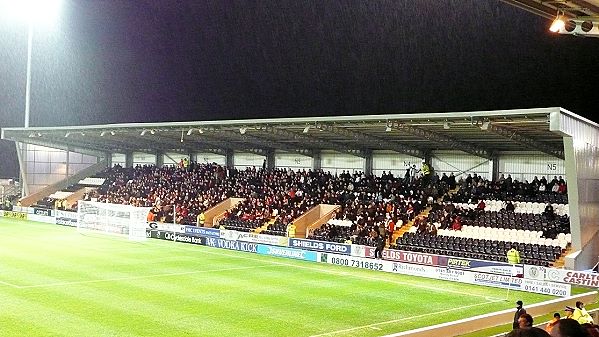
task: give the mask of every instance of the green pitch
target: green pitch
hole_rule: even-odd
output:
[[[81,235],[73,228],[0,218],[0,336],[29,336],[249,336],[380,336],[513,307],[515,299],[521,299],[527,304],[551,298],[547,296],[512,291],[508,294],[506,290],[476,286],[286,259],[158,240],[136,243],[119,238],[100,235]]]

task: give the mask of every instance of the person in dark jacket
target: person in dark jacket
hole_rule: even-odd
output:
[[[520,317],[522,315],[527,313],[525,309],[523,307],[523,302],[520,300],[519,299],[516,303],[516,309],[517,309],[514,316],[513,325],[513,329],[517,329],[519,328],[519,324],[518,320]]]

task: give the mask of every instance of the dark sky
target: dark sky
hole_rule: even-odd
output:
[[[79,125],[132,122],[210,120],[221,119],[463,111],[560,106],[592,119],[599,106],[599,39],[554,35],[548,32],[549,21],[496,0],[345,1],[265,1],[100,1],[65,1],[60,20],[53,29],[37,27],[33,45],[31,126]],[[0,25],[0,127],[23,126],[27,26],[4,20]],[[0,176],[16,176],[14,144],[3,141],[1,146]]]

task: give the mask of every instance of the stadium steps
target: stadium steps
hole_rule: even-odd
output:
[[[572,252],[572,248],[570,244],[568,244],[568,245],[564,251],[560,256],[560,257],[553,262],[551,263],[552,267],[557,268],[563,268],[565,264],[565,256],[566,256]]]
[[[392,242],[395,243],[397,239],[398,238],[402,236],[407,232],[408,232],[413,225],[415,220],[411,220],[398,229],[396,229],[392,235]],[[429,206],[424,209],[421,213],[417,215],[414,219],[418,218],[427,217],[432,207]]]

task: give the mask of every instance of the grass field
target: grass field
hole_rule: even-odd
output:
[[[548,296],[510,291],[508,299],[506,290],[313,263],[159,240],[150,240],[140,243],[99,235],[81,235],[73,228],[0,218],[0,336],[328,336],[380,336],[512,307],[517,298],[528,304],[552,298]]]

